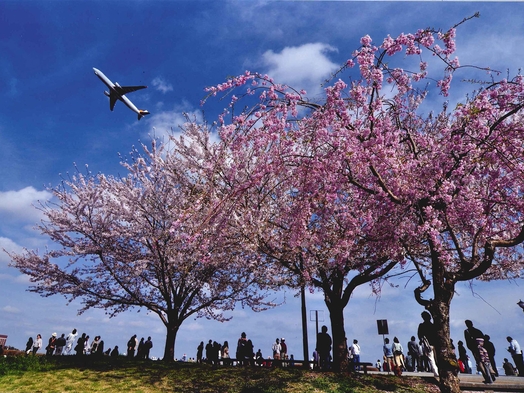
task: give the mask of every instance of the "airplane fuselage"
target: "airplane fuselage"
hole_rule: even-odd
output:
[[[122,102],[130,109],[137,114],[139,119],[145,115],[149,114],[149,112],[145,110],[140,110],[128,99],[123,91],[125,91],[126,87],[121,87],[118,83],[114,83],[101,71],[96,68],[92,68],[95,74],[108,88],[110,92],[104,92],[106,96],[110,97],[111,102],[110,106],[111,112],[113,109],[115,98]],[[145,86],[141,86],[138,88],[145,88]]]

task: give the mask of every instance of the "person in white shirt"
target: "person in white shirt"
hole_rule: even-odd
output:
[[[352,360],[352,369],[355,370],[360,370],[360,366],[357,364],[360,363],[360,354],[361,350],[357,340],[355,339],[354,338],[352,346],[350,348],[350,353]]]
[[[510,344],[507,350],[510,352],[515,363],[515,365],[518,371],[519,376],[524,377],[524,367],[523,356],[521,348],[519,344],[516,340],[509,336],[508,335],[507,340]]]
[[[35,341],[34,340],[32,351],[33,355],[35,355],[38,350],[42,347],[42,338],[40,334],[38,334]]]
[[[281,347],[279,338],[277,338],[275,343],[272,346],[273,355],[273,359],[280,359],[280,357]]]
[[[66,340],[66,344],[63,353],[69,355],[71,352],[74,346],[74,343],[78,334],[76,329],[72,329],[74,330],[67,336]]]

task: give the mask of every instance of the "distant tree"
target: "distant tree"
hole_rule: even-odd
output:
[[[260,309],[269,304],[263,302],[263,274],[253,267],[257,255],[244,250],[235,238],[213,223],[213,211],[217,209],[211,185],[200,182],[200,174],[193,172],[181,153],[189,151],[192,159],[198,161],[203,151],[193,151],[191,141],[187,139],[172,143],[170,151],[166,145],[149,150],[145,148],[141,156],[135,150],[130,161],[122,164],[129,174],[122,178],[102,175],[83,175],[79,173],[52,190],[57,202],[42,204],[45,220],[37,227],[58,246],[40,255],[37,251],[27,250],[22,254],[11,253],[12,265],[28,276],[34,284],[29,290],[45,296],[61,294],[72,300],[82,299],[81,313],[91,308],[102,308],[112,316],[134,307],[143,308],[158,315],[167,330],[163,361],[173,361],[176,336],[183,321],[190,317],[205,317],[223,321],[227,319],[223,311],[232,310],[237,302]],[[207,145],[208,138],[201,133],[197,136]]]
[[[453,58],[456,26],[445,32],[429,29],[387,38],[376,47],[368,35],[361,39],[361,48],[355,52],[342,71],[358,66],[359,75],[348,85],[340,79],[325,89],[326,97],[322,103],[309,101],[304,93],[274,82],[269,76],[247,73],[208,90],[210,95],[233,94],[229,108],[219,119],[219,131],[226,150],[231,150],[229,183],[234,188],[235,204],[246,204],[246,217],[239,215],[239,220],[253,229],[248,238],[257,239],[261,251],[301,272],[302,279],[314,286],[320,276],[328,285],[322,286],[329,309],[330,293],[336,286],[329,276],[344,277],[348,272],[346,262],[364,260],[375,263],[373,272],[386,272],[391,262],[413,263],[420,273],[422,282],[416,293],[417,300],[432,313],[438,332],[436,351],[440,369],[441,391],[460,392],[453,368],[456,363],[449,335],[449,310],[457,281],[475,279],[507,278],[520,275],[523,265],[522,247],[514,247],[524,242],[524,222],[523,173],[524,153],[523,136],[524,80],[521,76],[484,85],[452,110],[447,102],[439,113],[424,113],[428,95],[435,92],[426,88],[435,81],[442,96],[449,96],[454,73],[461,68],[458,58]],[[444,64],[443,71],[434,71],[421,57],[428,52]],[[432,276],[434,299],[424,300],[421,294],[431,285],[426,275]],[[400,67],[402,63],[413,64],[412,58],[419,64],[415,72]],[[304,257],[310,257],[311,265],[298,266]],[[384,219],[392,220],[389,227],[395,234],[388,234]],[[273,207],[257,218],[264,205]],[[355,264],[356,272],[366,272],[364,266]],[[335,362],[340,355],[335,345]],[[317,267],[318,277],[310,272]],[[244,106],[237,111],[242,98]]]

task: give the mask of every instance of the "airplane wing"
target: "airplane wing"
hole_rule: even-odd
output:
[[[118,98],[115,93],[111,94],[110,93],[109,99],[110,97],[110,110],[113,111],[115,105],[117,100],[118,100]]]
[[[120,95],[124,95],[138,90],[147,88],[147,86],[114,86],[115,90],[117,90]]]

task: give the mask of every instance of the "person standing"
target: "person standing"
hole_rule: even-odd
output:
[[[476,364],[478,365],[480,361],[479,356],[478,349],[478,345],[476,341],[479,338],[484,338],[483,332],[473,326],[473,322],[470,320],[465,320],[465,324],[467,328],[464,331],[464,336],[466,343],[467,348],[471,351],[475,360]]]
[[[322,370],[327,370],[329,367],[329,362],[332,343],[332,340],[330,336],[327,332],[328,330],[327,326],[323,325],[321,329],[321,332],[317,334],[317,339],[316,348],[318,352],[320,361],[320,366]]]
[[[206,362],[210,364],[212,363],[213,359],[213,341],[210,339],[206,345],[205,349],[206,353]]]
[[[137,343],[136,339],[136,335],[133,335],[129,340],[127,343],[127,357],[132,358],[133,358],[135,354],[135,350]]]
[[[118,346],[115,346],[111,352],[110,355],[112,357],[118,357],[119,355],[119,353]]]
[[[37,334],[36,340],[33,343],[32,351],[33,355],[36,355],[37,351],[42,347],[42,338],[40,334]]]
[[[29,355],[31,353],[33,346],[33,342],[34,342],[32,337],[29,337],[29,338],[26,344],[26,355]]]
[[[46,356],[50,357],[51,356],[52,356],[56,348],[57,335],[58,334],[54,332],[49,339],[48,344],[48,345],[46,348]]]
[[[360,359],[360,355],[361,349],[359,343],[358,345],[358,340],[354,339],[353,342],[352,346],[350,348],[349,352],[351,356],[352,368],[353,371],[358,370],[360,370],[360,365],[359,367]]]
[[[247,355],[247,340],[246,333],[242,332],[240,337],[237,342],[236,355],[237,362],[241,365],[245,364],[245,362]]]
[[[494,345],[490,340],[490,336],[485,334],[484,339],[484,347],[488,353],[490,360],[491,367],[493,371],[495,376],[498,377],[499,375],[497,369],[495,358],[495,353],[496,351]]]
[[[389,338],[385,338],[384,341],[383,349],[384,357],[384,371],[388,371],[389,372],[393,371],[393,349],[391,344]]]
[[[225,341],[221,349],[221,357],[224,365],[230,365],[230,360],[229,345],[228,341]]]
[[[420,353],[421,352],[420,347],[417,341],[416,340],[415,336],[411,336],[411,341],[409,341],[407,345],[408,351],[408,355],[410,355],[412,360],[412,367],[414,372],[420,372],[421,370]]]
[[[464,373],[471,374],[472,372],[470,367],[469,366],[468,356],[463,341],[458,341],[458,349],[459,357],[458,359],[462,362],[464,369]]]
[[[276,338],[276,340],[274,344],[273,342],[272,349],[273,355],[273,359],[280,359],[280,357],[281,347],[279,338]]]
[[[431,314],[427,311],[420,313],[423,321],[418,328],[418,336],[421,343],[422,351],[425,357],[426,356],[432,371],[435,377],[438,377],[438,369],[437,364],[435,358],[435,345],[437,338],[437,333],[434,325],[431,321]]]
[[[395,373],[399,376],[404,369],[405,371],[404,357],[403,352],[403,348],[399,341],[398,337],[394,337],[393,342],[392,348],[393,352],[393,362],[396,367]]]
[[[510,352],[513,359],[515,363],[515,365],[518,371],[518,375],[521,377],[524,377],[524,365],[522,352],[521,348],[519,344],[516,340],[509,336],[508,335],[507,340],[510,344],[507,350]]]
[[[148,336],[148,337],[144,344],[144,358],[145,360],[149,360],[150,356],[150,350],[152,349],[153,345],[151,337],[152,336]],[[202,344],[203,346],[203,343]]]
[[[82,333],[81,337],[77,340],[77,343],[74,349],[76,353],[77,356],[80,356],[84,354],[85,347],[85,343],[87,338],[86,333]]]
[[[280,357],[282,360],[286,360],[288,357],[287,353],[288,353],[287,345],[285,342],[285,338],[281,338],[280,346],[281,345]]]
[[[491,365],[490,358],[488,352],[484,347],[484,338],[478,338],[476,339],[478,346],[477,350],[479,359],[479,368],[484,378],[484,383],[488,384],[492,384],[496,379],[495,375],[491,371]]]
[[[76,340],[77,334],[77,330],[75,329],[73,329],[71,333],[67,336],[65,350],[65,354],[69,355],[73,349],[75,340]]]
[[[140,340],[139,345],[138,343],[137,355],[136,357],[141,360],[145,359],[144,358],[144,338],[143,336]]]
[[[202,340],[201,342],[198,346],[197,349],[196,362],[198,363],[202,363],[203,352],[204,348],[204,343]]]
[[[65,335],[66,334],[62,333],[61,337],[58,338],[56,342],[56,346],[55,355],[62,355],[63,349],[64,348],[66,344],[66,340]]]

